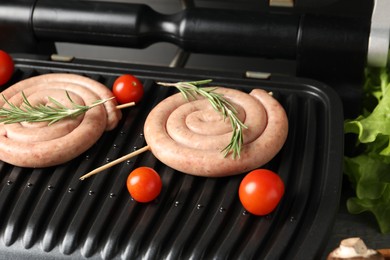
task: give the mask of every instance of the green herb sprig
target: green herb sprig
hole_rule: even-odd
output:
[[[190,101],[191,99],[196,100],[199,95],[207,99],[212,106],[217,112],[221,113],[224,119],[228,118],[231,124],[232,128],[232,136],[230,142],[221,152],[223,151],[225,158],[231,151],[233,158],[240,157],[240,153],[243,145],[243,130],[248,128],[243,122],[241,122],[237,115],[237,111],[233,105],[221,94],[216,92],[217,87],[199,87],[199,86],[210,83],[213,80],[200,80],[202,81],[181,82],[173,83],[157,82],[158,85],[176,87],[181,93],[187,101]]]
[[[9,106],[8,108],[4,107],[0,107],[0,122],[3,123],[8,124],[24,122],[40,122],[49,121],[49,125],[57,122],[62,119],[67,118],[74,118],[85,113],[90,109],[97,106],[102,104],[114,98],[114,97],[107,99],[101,100],[97,100],[88,106],[75,103],[71,98],[68,92],[65,91],[67,97],[71,103],[72,107],[67,107],[56,100],[54,98],[48,97],[49,101],[53,103],[56,106],[52,106],[40,104],[34,106],[30,103],[25,94],[21,92],[23,99],[23,103],[20,107],[10,102],[2,95],[5,102]]]

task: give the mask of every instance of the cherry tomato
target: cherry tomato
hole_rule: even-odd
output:
[[[255,215],[260,215],[258,216],[266,215],[272,212],[276,207],[279,203],[284,193],[284,184],[279,175],[269,170],[265,169],[258,169],[252,171],[245,176],[241,182],[239,188],[239,198],[244,208],[249,212]]]
[[[160,177],[158,173],[154,169],[147,167],[139,167],[132,171],[129,175],[127,179],[127,188],[129,192],[133,199],[139,202],[143,202],[144,203],[149,202],[157,198],[161,191],[162,187],[162,182]]]
[[[1,50],[0,51],[0,85],[2,85],[8,82],[10,79],[14,71],[14,63],[12,57],[7,53]]]
[[[142,98],[144,93],[143,86],[139,79],[138,80],[135,76],[128,74],[124,74],[116,79],[113,85],[113,89],[112,90],[115,97],[118,103],[123,104],[133,102],[138,103],[141,99]]]

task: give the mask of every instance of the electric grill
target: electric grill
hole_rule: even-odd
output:
[[[0,47],[13,54],[16,67],[13,77],[7,86],[32,76],[56,72],[74,73],[90,77],[110,87],[117,76],[128,72],[141,79],[145,87],[145,99],[135,107],[125,110],[123,119],[115,130],[105,133],[93,147],[77,158],[60,166],[41,169],[20,168],[0,162],[0,255],[7,259],[200,259],[315,259],[323,256],[338,209],[342,183],[343,132],[343,113],[353,114],[358,110],[361,91],[359,87],[367,60],[380,65],[386,62],[377,58],[382,50],[377,46],[373,52],[370,32],[374,32],[371,14],[375,9],[372,1],[362,1],[361,8],[347,15],[329,14],[306,1],[296,1],[294,7],[276,7],[260,12],[243,8],[199,8],[187,3],[187,8],[172,14],[161,14],[145,4],[116,3],[99,1],[3,0],[0,4]],[[197,80],[209,78],[217,85],[249,91],[254,88],[262,88],[273,92],[288,114],[290,126],[288,139],[281,152],[264,167],[277,171],[286,183],[286,193],[278,208],[269,216],[257,217],[246,212],[239,202],[237,192],[242,175],[217,179],[196,177],[177,172],[161,163],[150,153],[145,153],[84,181],[79,180],[80,175],[145,145],[142,131],[145,118],[153,106],[172,93],[156,85],[155,81],[174,81]],[[66,42],[136,48],[144,48],[158,42],[169,42],[182,49],[170,67],[56,56],[55,42]],[[180,68],[192,53],[244,56],[292,60],[296,62],[295,76],[264,73]],[[162,175],[163,191],[155,203],[141,204],[130,199],[124,182],[131,169],[145,165],[153,167]],[[322,6],[329,6],[331,1],[322,1]]]

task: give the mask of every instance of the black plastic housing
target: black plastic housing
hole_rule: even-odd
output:
[[[174,14],[164,15],[143,4],[131,4],[94,1],[12,0],[3,0],[0,4],[0,24],[3,30],[0,40],[0,47],[14,51],[18,48],[23,51],[36,50],[37,46],[45,42],[52,43],[57,41],[138,48],[143,48],[157,42],[170,42],[189,52],[262,57],[276,59],[289,59],[297,61],[297,75],[318,79],[327,82],[332,79],[344,81],[357,81],[361,79],[366,61],[370,22],[370,12],[357,16],[343,16],[335,15],[286,12],[269,12],[196,8],[190,8]]]

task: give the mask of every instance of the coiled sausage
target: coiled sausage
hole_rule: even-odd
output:
[[[288,120],[285,111],[278,101],[265,91],[260,89],[255,89],[249,94],[237,90],[220,87],[215,90],[220,93],[236,107],[240,119],[248,128],[243,131],[244,143],[239,158],[225,157],[221,150],[225,148],[230,141],[232,130],[229,120],[224,118],[216,111],[212,107],[206,99],[200,99],[189,102],[179,93],[171,96],[162,101],[149,113],[144,126],[144,132],[146,141],[154,155],[165,164],[175,169],[186,173],[200,176],[217,177],[239,174],[259,167],[270,161],[280,150],[285,142],[288,134]]]
[[[104,131],[114,129],[121,117],[121,112],[117,109],[115,100],[111,100],[101,105],[93,108],[77,118],[64,119],[50,125],[46,122],[0,124],[0,159],[14,165],[24,167],[45,167],[62,164],[76,157],[87,150],[100,138]],[[12,104],[20,107],[23,102],[22,91],[33,106],[40,104],[47,105],[51,103],[47,97],[51,97],[65,105],[71,107],[71,103],[66,96],[66,90],[74,102],[81,105],[90,105],[97,100],[110,98],[114,95],[107,87],[96,81],[86,77],[73,74],[54,73],[34,77],[18,82],[1,93]],[[7,106],[4,100],[0,97],[0,106]]]

